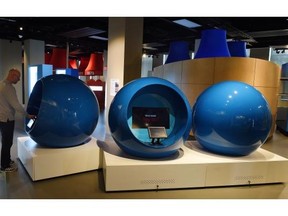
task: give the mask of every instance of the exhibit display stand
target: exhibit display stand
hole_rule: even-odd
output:
[[[108,118],[112,140],[106,140],[107,149],[103,148],[103,171],[106,191],[151,190],[227,186],[288,182],[288,173],[282,171],[288,169],[288,159],[260,148],[267,138],[271,130],[272,118],[268,103],[262,94],[251,85],[238,81],[228,81],[216,84],[219,80],[209,83],[205,82],[203,92],[198,95],[192,110],[186,97],[176,85],[161,78],[152,77],[135,80],[125,85],[116,95],[110,106]],[[169,73],[173,78],[181,77],[170,68]],[[194,140],[187,140],[192,125]],[[246,106],[238,106],[243,100]],[[187,92],[193,92],[193,88],[188,88]],[[211,98],[216,98],[210,105]],[[173,82],[182,86],[181,82]],[[177,62],[169,64],[175,66]],[[217,94],[210,97],[210,93]]]
[[[105,142],[106,148],[98,147],[96,140],[92,138],[88,143],[79,146],[67,148],[47,148],[39,146],[30,137],[20,137],[17,139],[18,149],[18,157],[21,162],[33,181],[45,179],[99,169],[103,168],[105,187],[106,191],[158,190],[165,189],[198,188],[224,186],[246,185],[276,183],[288,182],[288,173],[282,171],[288,169],[288,159],[268,151],[261,148],[247,156],[235,157],[223,156],[208,152],[201,147],[197,141],[186,141],[179,151],[171,156],[159,159],[144,159],[131,156],[122,151],[112,140]]]
[[[128,155],[123,154],[120,150],[115,150],[114,153],[104,151],[103,156],[103,168],[106,191],[152,190],[163,189],[198,188],[220,186],[231,186],[256,184],[279,183],[288,181],[288,173],[282,171],[288,169],[288,159],[275,154],[261,148],[247,156],[237,157],[231,157],[213,154],[203,150],[197,141],[187,141],[175,155],[170,157],[159,159],[148,159],[134,158]],[[115,144],[109,143],[110,148],[117,148]]]
[[[73,147],[65,148],[49,148],[40,146],[35,142],[28,136],[24,137],[20,137],[17,139],[18,157],[33,181],[45,179],[72,174],[88,171],[99,169],[101,166],[101,152],[99,147],[98,147],[96,139],[93,138],[88,142],[84,144]]]

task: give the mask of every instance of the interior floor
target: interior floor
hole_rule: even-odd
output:
[[[81,173],[65,176],[42,180],[33,182],[23,166],[17,157],[17,137],[22,136],[28,136],[21,127],[21,122],[16,125],[14,140],[14,144],[12,148],[12,158],[17,162],[18,168],[18,172],[6,173],[6,183],[1,182],[0,187],[0,198],[19,199],[104,199],[284,199],[288,198],[288,184],[286,183],[255,185],[224,187],[198,188],[176,189],[155,190],[143,191],[132,191],[110,192],[105,191],[103,174],[103,170],[98,170]],[[265,149],[288,159],[288,138],[276,130],[274,134],[261,148]],[[99,140],[105,140],[106,129],[104,113],[99,119],[96,129],[92,136]],[[287,173],[287,170],[282,171]]]

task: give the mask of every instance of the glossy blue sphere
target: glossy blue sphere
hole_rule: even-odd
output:
[[[38,144],[43,146],[58,148],[76,146],[87,142],[95,129],[98,121],[99,113],[99,107],[97,99],[91,89],[81,80],[75,77],[61,74],[62,75],[53,75],[47,76],[37,81],[29,98],[27,109],[28,113],[36,115],[37,118],[32,126],[26,126],[26,131],[31,138]]]
[[[160,78],[152,77],[147,77],[134,80],[122,87],[116,95],[111,103],[108,115],[108,121],[112,137],[118,146],[125,152],[131,155],[144,158],[159,158],[169,156],[177,152],[183,143],[188,138],[192,125],[192,116],[191,107],[186,97],[178,87],[169,81]],[[159,145],[151,144],[151,139],[148,133],[147,126],[156,122],[157,122],[166,126],[167,138],[163,139]],[[142,114],[143,114],[139,121],[133,126],[133,119]],[[168,118],[166,122],[164,122],[166,117]]]
[[[206,149],[219,154],[234,156],[242,156],[250,154],[263,144],[268,137],[272,123],[272,119],[269,105],[263,95],[253,87],[245,83],[234,81],[225,81],[213,85],[200,94],[193,107],[193,119],[192,130],[197,141]]]

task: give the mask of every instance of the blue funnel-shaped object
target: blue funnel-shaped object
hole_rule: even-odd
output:
[[[247,57],[246,48],[246,42],[242,41],[231,41],[227,43],[228,45],[229,50],[231,57]]]
[[[195,59],[199,58],[220,57],[231,57],[228,47],[226,39],[226,32],[225,30],[215,29],[210,29],[208,30],[203,30],[201,36],[201,41],[198,50],[195,55]]]
[[[169,53],[165,63],[166,64],[174,62],[186,60],[191,59],[190,55],[189,54],[189,46],[188,42],[182,41],[180,41],[170,42]]]
[[[286,64],[282,64],[281,69],[281,77],[288,77],[288,63],[284,63]]]

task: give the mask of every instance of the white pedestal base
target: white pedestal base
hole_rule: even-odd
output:
[[[130,157],[119,150],[114,151],[114,153],[103,152],[103,165],[105,185],[106,191],[148,190],[155,189],[166,189],[189,188],[238,185],[259,184],[288,182],[288,172],[284,171],[288,169],[288,159],[282,157],[261,148],[247,156],[241,157],[231,157],[218,155],[204,151],[196,141],[189,141],[179,150],[178,154],[170,158],[151,160],[140,159]],[[112,144],[111,146],[116,146],[116,144]]]
[[[100,161],[100,149],[96,143],[96,139],[92,138],[88,143],[74,147],[64,148],[48,148],[42,147],[35,143],[31,138],[27,136],[28,137],[19,137],[17,140],[18,156],[23,165],[33,181],[39,180],[71,174],[83,172],[98,169],[101,167]]]

